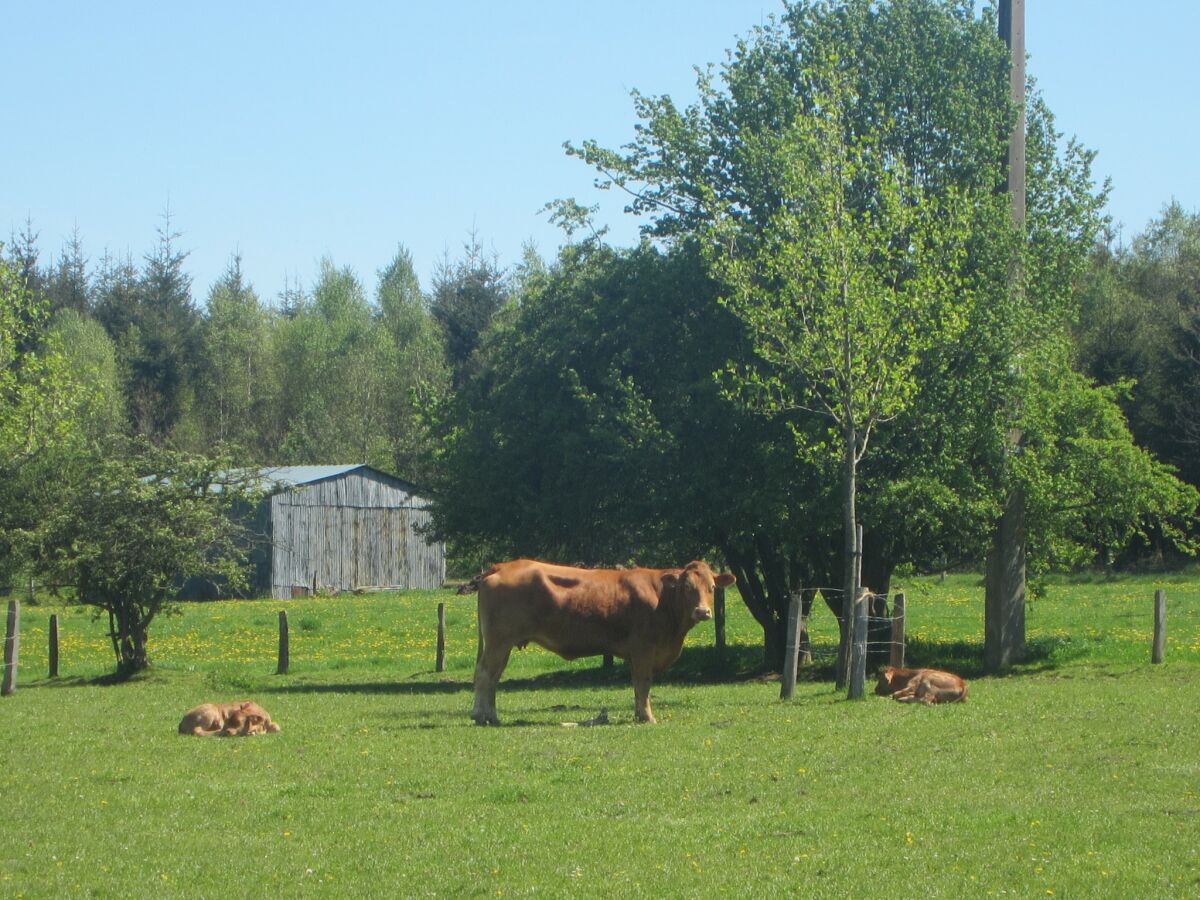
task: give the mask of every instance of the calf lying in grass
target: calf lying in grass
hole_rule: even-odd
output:
[[[225,704],[204,703],[187,712],[181,721],[178,729],[180,734],[202,736],[243,736],[279,732],[280,728],[263,708],[252,700]]]
[[[956,674],[928,668],[913,669],[888,666],[881,670],[875,693],[882,696],[890,696],[900,702],[919,702],[929,705],[939,703],[966,701],[968,690],[966,682]]]

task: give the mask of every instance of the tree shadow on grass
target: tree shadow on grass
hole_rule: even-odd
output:
[[[163,673],[152,668],[129,674],[116,671],[94,676],[56,676],[22,681],[20,686],[30,688],[108,687],[142,683],[161,682],[166,680]]]
[[[906,645],[906,666],[935,668],[953,671],[967,678],[998,677],[1016,677],[1053,671],[1086,655],[1087,648],[1066,638],[1044,636],[1027,641],[1025,656],[1019,664],[1001,673],[990,675],[984,668],[982,643],[970,641],[932,642],[910,639]]]

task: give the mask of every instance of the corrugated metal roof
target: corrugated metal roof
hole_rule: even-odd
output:
[[[265,467],[259,470],[258,475],[266,483],[281,486],[296,486],[315,482],[334,477],[359,469],[371,468],[363,464],[351,465],[316,465]]]
[[[419,493],[419,488],[410,481],[391,475],[365,463],[357,463],[352,466],[267,466],[257,470],[259,482],[258,487],[265,491],[282,490],[303,485],[310,485],[362,469],[366,469],[383,476],[390,481],[394,481],[411,494]]]

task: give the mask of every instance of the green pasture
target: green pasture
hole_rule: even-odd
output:
[[[470,724],[475,599],[446,591],[191,604],[152,627],[153,671],[126,684],[107,683],[112,661],[102,623],[80,608],[22,605],[21,679],[15,695],[0,699],[0,897],[525,897],[827,896],[832,897],[1196,897],[1200,887],[1200,576],[1061,580],[1029,608],[1030,659],[1007,677],[981,678],[982,590],[977,578],[907,579],[909,662],[956,668],[971,680],[969,703],[924,709],[874,697],[849,703],[825,679],[835,623],[822,606],[812,619],[817,658],[789,703],[778,701],[778,683],[759,672],[759,631],[734,593],[730,601],[729,653],[717,659],[711,623],[694,629],[681,660],[652,690],[658,726],[634,725],[627,670],[602,671],[598,659],[567,663],[534,647],[515,654],[497,695],[503,727],[483,729]],[[243,739],[188,738],[175,733],[179,717],[197,702],[256,698],[283,725],[279,734]],[[1168,591],[1167,662],[1150,666],[1153,591]],[[292,672],[274,676],[278,610],[289,611]],[[61,614],[61,677],[46,679],[47,621]],[[447,671],[434,671],[437,602],[447,604]],[[563,727],[593,717],[605,706],[613,723],[602,727]]]

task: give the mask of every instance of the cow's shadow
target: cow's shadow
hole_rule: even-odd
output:
[[[761,647],[741,645],[727,647],[720,654],[712,645],[686,647],[678,660],[665,671],[654,675],[655,685],[711,685],[770,679],[778,675],[764,665]],[[264,693],[283,694],[323,693],[339,694],[426,695],[462,693],[473,691],[472,675],[450,676],[432,672],[419,672],[401,681],[338,682],[312,682],[267,686]],[[594,666],[556,669],[534,674],[501,677],[502,692],[629,686],[631,679],[628,664],[618,659],[608,668],[596,657]],[[912,640],[908,643],[905,664],[912,667],[928,666],[953,671],[971,680],[985,676],[982,644],[975,642],[924,642]],[[1053,638],[1030,640],[1022,664],[1005,675],[1009,677],[1053,671],[1085,650],[1070,651]],[[817,648],[814,662],[799,669],[798,680],[806,683],[834,680],[836,648]],[[873,680],[875,665],[867,676]]]
[[[714,647],[684,648],[679,660],[654,678],[654,684],[714,684],[752,680],[762,676],[762,655],[760,649],[751,647],[728,647],[719,655]],[[341,682],[313,682],[267,686],[263,692],[277,694],[308,693],[418,695],[447,694],[474,690],[472,676],[454,677],[432,672],[421,672],[401,681]],[[552,670],[531,675],[503,676],[500,683],[502,691],[528,691],[630,685],[631,679],[628,663],[616,659],[611,667],[604,667],[600,657],[595,657],[596,665],[587,668],[577,667]]]

